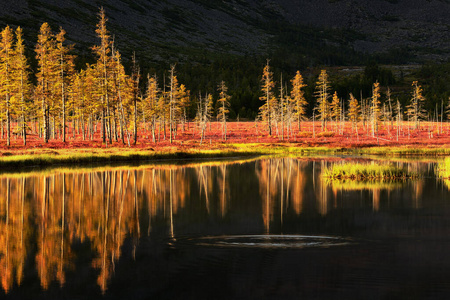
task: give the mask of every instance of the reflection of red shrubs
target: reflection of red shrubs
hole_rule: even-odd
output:
[[[403,123],[397,140],[397,127],[389,128],[382,126],[377,135],[373,137],[370,129],[359,124],[358,135],[352,128],[350,123],[346,123],[342,135],[335,128],[335,124],[330,124],[326,130],[322,131],[320,123],[316,122],[314,131],[312,122],[303,122],[301,132],[297,132],[296,125],[290,133],[285,127],[284,142],[282,139],[281,124],[273,129],[273,135],[269,136],[264,123],[246,122],[227,122],[227,142],[222,141],[221,124],[214,122],[207,126],[205,138],[200,146],[200,134],[194,123],[189,123],[184,130],[180,124],[177,135],[173,144],[169,144],[169,136],[164,139],[162,132],[156,143],[152,143],[151,133],[141,129],[138,139],[137,145],[133,145],[130,139],[131,147],[137,149],[156,150],[169,150],[174,147],[179,150],[197,148],[207,149],[212,148],[217,149],[231,143],[271,143],[290,142],[300,146],[320,146],[354,148],[378,146],[405,146],[432,147],[450,145],[450,123],[442,124],[442,131],[437,124],[422,122],[420,130],[414,130],[411,123],[408,131],[408,122]],[[83,141],[82,136],[78,135],[73,140],[73,134],[69,125],[66,144],[58,140],[51,140],[46,144],[35,134],[28,135],[27,146],[23,146],[20,136],[13,136],[12,146],[6,147],[6,139],[0,139],[0,155],[4,156],[11,155],[13,150],[25,150],[36,149],[40,152],[44,149],[58,149],[107,148],[102,142],[99,132],[93,141],[88,140]],[[108,147],[123,148],[128,148],[127,141],[115,141]]]

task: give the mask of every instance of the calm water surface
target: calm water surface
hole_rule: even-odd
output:
[[[391,182],[357,182],[328,181],[321,178],[321,171],[325,166],[342,161],[335,158],[298,159],[293,158],[175,164],[95,169],[63,169],[25,174],[0,175],[0,298],[11,299],[316,299],[448,299],[450,295],[450,183],[435,178],[436,162],[399,161],[394,162],[422,175],[420,179]]]

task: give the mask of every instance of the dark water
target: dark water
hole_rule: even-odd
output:
[[[0,298],[13,299],[333,299],[448,299],[450,295],[450,195],[448,183],[435,177],[436,162],[393,162],[421,174],[421,179],[390,182],[331,182],[320,177],[322,167],[337,162],[334,158],[314,159],[279,158],[242,161],[162,165],[78,170],[65,169],[27,174],[1,175],[0,180]]]

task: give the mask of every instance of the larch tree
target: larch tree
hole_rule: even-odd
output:
[[[4,104],[6,115],[7,142],[7,146],[10,146],[11,142],[11,119],[13,112],[15,97],[13,97],[14,81],[14,77],[15,73],[14,68],[15,59],[13,43],[14,43],[14,34],[12,29],[8,26],[1,31],[0,52],[0,95]]]
[[[157,104],[157,108],[159,115],[159,122],[158,141],[159,141],[161,137],[161,133],[163,133],[163,137],[165,141],[166,137],[166,122],[169,118],[169,113],[170,108],[168,104],[167,103],[167,93],[165,90],[165,84],[162,92],[160,93]]]
[[[53,105],[53,98],[55,75],[55,70],[57,70],[57,62],[54,57],[55,41],[50,27],[48,23],[43,23],[40,29],[40,32],[38,36],[38,40],[35,51],[36,53],[36,58],[38,62],[38,71],[36,75],[37,79],[37,86],[35,90],[35,99],[40,100],[41,108],[41,115],[43,132],[44,142],[47,143],[49,139],[50,131],[49,125],[50,109]]]
[[[372,136],[374,137],[376,132],[377,134],[380,121],[381,115],[380,110],[381,112],[380,99],[380,86],[378,82],[373,83],[372,94],[371,104],[372,132]]]
[[[113,86],[115,93],[117,105],[119,122],[120,133],[120,137],[124,145],[125,143],[125,136],[127,139],[128,146],[130,146],[130,136],[128,128],[129,102],[130,94],[132,98],[133,106],[134,108],[134,99],[133,97],[137,91],[135,90],[136,86],[132,79],[125,73],[125,69],[121,62],[121,55],[117,49],[113,48],[112,54],[113,58],[113,68],[114,80],[115,82]]]
[[[79,79],[83,80],[83,100],[82,98],[84,110],[86,114],[88,122],[88,131],[89,139],[92,140],[94,139],[94,135],[96,131],[97,125],[96,127],[97,120],[99,116],[103,111],[102,104],[100,99],[99,90],[98,74],[97,69],[94,65],[90,65],[84,72],[83,76]]]
[[[412,96],[410,103],[407,107],[407,113],[409,117],[414,123],[414,129],[418,129],[420,125],[420,120],[424,119],[425,115],[425,111],[423,108],[423,104],[425,100],[424,96],[422,94],[422,89],[420,85],[418,85],[418,81],[414,81],[412,84],[413,89]]]
[[[261,113],[263,121],[266,121],[268,127],[269,135],[272,135],[272,117],[274,109],[276,105],[276,99],[273,94],[273,89],[275,85],[273,78],[273,74],[270,69],[269,60],[267,60],[267,63],[263,70],[261,90],[263,92],[263,96],[259,99],[265,102],[260,108]]]
[[[110,144],[112,141],[110,121],[110,98],[109,100],[110,93],[109,89],[112,70],[111,67],[113,64],[111,57],[111,48],[112,44],[109,33],[106,27],[107,18],[106,18],[104,9],[102,7],[99,13],[99,22],[96,31],[97,36],[100,40],[100,45],[93,46],[93,49],[98,58],[96,66],[99,78],[100,88],[99,94],[100,94],[101,103],[102,135],[102,139],[105,144],[109,140]]]
[[[307,86],[304,82],[301,72],[297,71],[295,77],[291,81],[292,85],[291,96],[291,101],[294,105],[294,112],[297,118],[298,126],[298,130],[301,131],[301,120],[306,116],[306,110],[307,102],[305,98],[303,88]]]
[[[159,114],[158,103],[159,95],[160,91],[158,86],[157,78],[155,74],[153,77],[148,76],[147,88],[146,95],[144,101],[144,111],[145,115],[150,121],[153,142],[156,142],[156,122]]]
[[[227,123],[226,125],[227,118],[229,111],[230,101],[229,103],[230,96],[226,93],[228,92],[228,88],[226,85],[225,81],[221,81],[218,86],[219,95],[219,99],[217,100],[219,104],[218,113],[218,120],[223,123],[222,124],[222,136],[223,140],[227,141]]]
[[[388,87],[386,95],[387,97],[389,107],[388,108],[388,112],[390,124],[390,127],[392,130],[393,126],[393,108],[391,96],[391,92],[389,87]]]
[[[329,98],[329,94],[330,84],[328,80],[328,75],[326,70],[322,70],[316,83],[316,92],[317,106],[316,108],[318,112],[319,116],[319,120],[321,120],[322,126],[322,132],[326,127],[326,122],[329,116],[329,104],[328,100]]]
[[[179,118],[181,118],[181,121],[183,125],[183,131],[185,131],[185,125],[187,121],[187,110],[190,104],[190,92],[184,84],[180,84],[178,91],[179,103]]]
[[[87,113],[86,104],[85,82],[86,70],[82,70],[74,75],[73,80],[71,88],[70,106],[72,109],[72,120],[73,128],[77,120],[81,129],[82,139],[85,140],[86,138],[86,132],[85,128],[86,120],[90,117]],[[73,130],[73,135],[75,139],[75,130]]]
[[[178,86],[178,81],[176,76],[175,75],[175,65],[172,65],[170,70],[169,79],[169,123],[170,143],[174,142],[173,141],[173,137],[175,136],[175,119],[177,114]]]
[[[337,131],[339,120],[340,122],[341,112],[341,103],[336,91],[335,91],[332,97],[332,100],[330,104],[330,115],[332,119],[334,119],[336,131]]]
[[[137,64],[135,53],[133,53],[132,62],[132,71],[131,78],[132,84],[133,104],[133,108],[134,116],[133,120],[134,125],[133,129],[134,137],[134,145],[136,145],[138,136],[138,103],[140,96],[139,86],[140,74],[140,69],[138,65]]]
[[[59,33],[56,36],[56,52],[58,63],[58,70],[59,76],[57,76],[56,83],[57,92],[58,96],[61,100],[61,121],[60,121],[62,128],[62,138],[63,142],[66,142],[67,106],[68,91],[72,81],[75,72],[74,67],[74,56],[68,53],[73,49],[73,45],[67,46],[64,45],[66,32],[61,28]]]
[[[397,99],[395,107],[394,106],[394,111],[396,115],[396,120],[397,126],[396,130],[397,136],[397,141],[399,140],[400,130],[400,125],[403,118],[402,108],[399,100]]]
[[[212,95],[208,93],[208,94],[205,95],[204,100],[201,95],[200,93],[199,95],[199,99],[196,119],[198,123],[200,131],[200,144],[202,143],[204,138],[205,138],[205,133],[207,126],[207,125],[210,120],[212,116],[213,104],[213,99]]]
[[[27,137],[27,115],[30,110],[31,103],[28,102],[28,98],[31,90],[29,79],[29,73],[27,59],[25,53],[25,49],[23,37],[23,33],[21,27],[17,27],[16,32],[15,57],[14,67],[15,79],[14,87],[16,96],[18,101],[17,110],[21,117],[20,124],[22,135],[24,145],[26,145]]]
[[[450,98],[449,96],[448,102],[446,108],[446,115],[448,120],[450,120]]]
[[[281,123],[281,139],[284,140],[285,127],[286,115],[286,102],[287,104],[286,97],[286,92],[285,87],[283,84],[283,77],[281,73],[280,82],[280,92],[279,96],[278,107],[276,110],[278,112],[276,115],[276,123],[277,133],[279,136],[278,124]]]
[[[349,106],[348,114],[349,120],[350,120],[352,125],[352,129],[356,130],[356,132],[358,131],[358,127],[357,125],[360,115],[360,106],[357,99],[350,93]]]

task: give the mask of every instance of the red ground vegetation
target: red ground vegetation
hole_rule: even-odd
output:
[[[193,122],[186,125],[185,130],[179,124],[178,133],[172,144],[170,144],[168,135],[165,139],[162,132],[158,142],[153,142],[149,131],[141,129],[138,135],[138,141],[135,146],[131,140],[131,148],[137,149],[156,150],[174,149],[181,150],[193,148],[215,149],[225,147],[231,143],[291,143],[299,146],[310,147],[317,147],[321,146],[330,147],[356,148],[384,146],[435,147],[445,147],[450,146],[450,123],[443,124],[422,122],[419,130],[414,130],[412,123],[403,122],[400,126],[399,134],[397,140],[397,127],[394,123],[393,127],[381,125],[378,133],[373,136],[370,127],[359,124],[358,133],[353,130],[351,124],[347,122],[341,135],[333,122],[328,123],[326,130],[322,131],[320,122],[315,122],[314,127],[312,122],[302,122],[300,133],[295,126],[292,131],[292,135],[288,135],[287,128],[282,140],[281,127],[273,129],[274,134],[269,137],[265,123],[245,122],[227,122],[227,142],[222,139],[221,123],[212,122],[206,131],[205,139],[200,145],[200,132]],[[27,138],[27,143],[25,147],[20,136],[13,136],[12,145],[8,148],[4,135],[0,140],[0,154],[5,155],[35,149],[40,152],[45,149],[70,149],[107,148],[100,138],[100,132],[96,135],[94,140],[83,141],[81,135],[76,135],[75,140],[70,128],[68,129],[67,140],[65,144],[59,139],[50,140],[46,145],[37,134],[30,133]],[[128,148],[127,142],[114,141],[107,147],[122,148]]]

